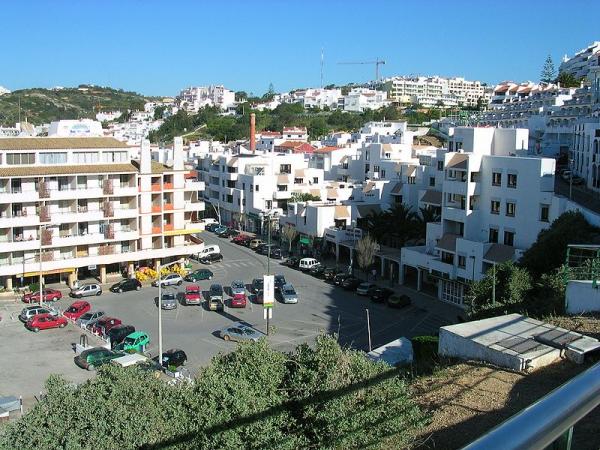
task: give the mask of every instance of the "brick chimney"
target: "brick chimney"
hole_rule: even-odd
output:
[[[251,113],[250,116],[250,149],[254,154],[255,152],[256,146],[255,125],[255,113]]]

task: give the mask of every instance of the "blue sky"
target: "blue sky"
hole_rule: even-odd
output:
[[[600,16],[600,2],[595,0],[478,2],[465,0],[394,1],[388,0],[366,1],[344,0],[265,1],[93,0],[14,1],[3,0],[0,32],[3,54],[0,64],[0,84],[12,90],[28,87],[74,86],[83,83],[107,85],[152,95],[174,95],[184,86],[220,83],[232,89],[263,94],[272,82],[276,91],[320,85],[320,51],[324,49],[324,83],[364,82],[375,77],[372,65],[338,65],[337,62],[371,60],[377,56],[388,62],[382,69],[382,75],[409,74],[460,76],[492,83],[504,80],[537,80],[546,55],[551,53],[557,67],[564,53],[571,54],[600,38],[600,33],[591,18]]]

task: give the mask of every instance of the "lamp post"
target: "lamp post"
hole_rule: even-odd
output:
[[[574,160],[572,159],[569,160],[570,164],[570,171],[569,182],[569,199],[572,200],[572,195],[573,169],[573,164]]]
[[[174,265],[183,263],[183,259],[182,259],[166,264],[162,265],[158,265],[158,328],[159,350],[159,357],[158,355],[159,362],[162,366],[162,355],[163,351],[162,338],[162,294],[161,273],[162,269]]]
[[[352,238],[353,244],[350,257],[350,269],[349,271],[352,275],[354,270],[353,266],[354,256],[356,241],[356,220],[352,220],[351,222],[352,228]]]

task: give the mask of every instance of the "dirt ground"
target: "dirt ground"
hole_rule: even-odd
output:
[[[413,386],[416,399],[422,408],[431,414],[432,422],[419,434],[412,449],[460,449],[495,426],[513,415],[597,362],[599,358],[582,365],[576,365],[568,361],[563,361],[531,373],[527,375],[515,373],[473,362],[462,363],[441,369],[433,375],[417,379]],[[600,406],[575,426],[573,445],[573,449],[600,449]]]

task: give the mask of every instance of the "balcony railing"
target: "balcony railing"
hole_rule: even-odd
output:
[[[41,244],[47,246],[52,245],[52,231],[47,229],[42,229],[42,240]]]
[[[173,229],[173,224],[165,224],[163,228],[164,228],[164,231],[173,231],[174,227]]]
[[[159,226],[153,226],[152,229],[152,234],[160,234],[161,232],[161,227]]]
[[[49,207],[47,206],[41,206],[40,209],[40,222],[50,222],[51,219],[50,214]]]
[[[163,189],[165,190],[170,189],[174,189],[174,186],[172,182],[164,182],[163,185]]]
[[[104,237],[107,239],[114,239],[115,237],[115,232],[114,227],[111,223],[111,225],[107,226],[104,231]]]
[[[106,195],[113,195],[114,191],[113,184],[112,180],[103,180],[103,194]]]
[[[49,190],[46,182],[40,182],[39,185],[39,197],[42,198],[49,198],[50,196],[50,192]]]
[[[152,205],[152,207],[151,211],[154,213],[158,213],[162,211],[162,209],[160,205]]]
[[[115,253],[115,251],[114,246],[110,245],[107,245],[99,247],[98,252],[98,254],[102,256],[105,255],[111,255]]]
[[[151,191],[161,191],[161,186],[160,184],[156,184],[154,182],[151,186]]]
[[[114,210],[113,206],[111,202],[104,202],[104,206],[103,209],[104,213],[104,217],[114,217]]]
[[[163,210],[173,210],[174,208],[172,203],[165,203],[163,206]]]

